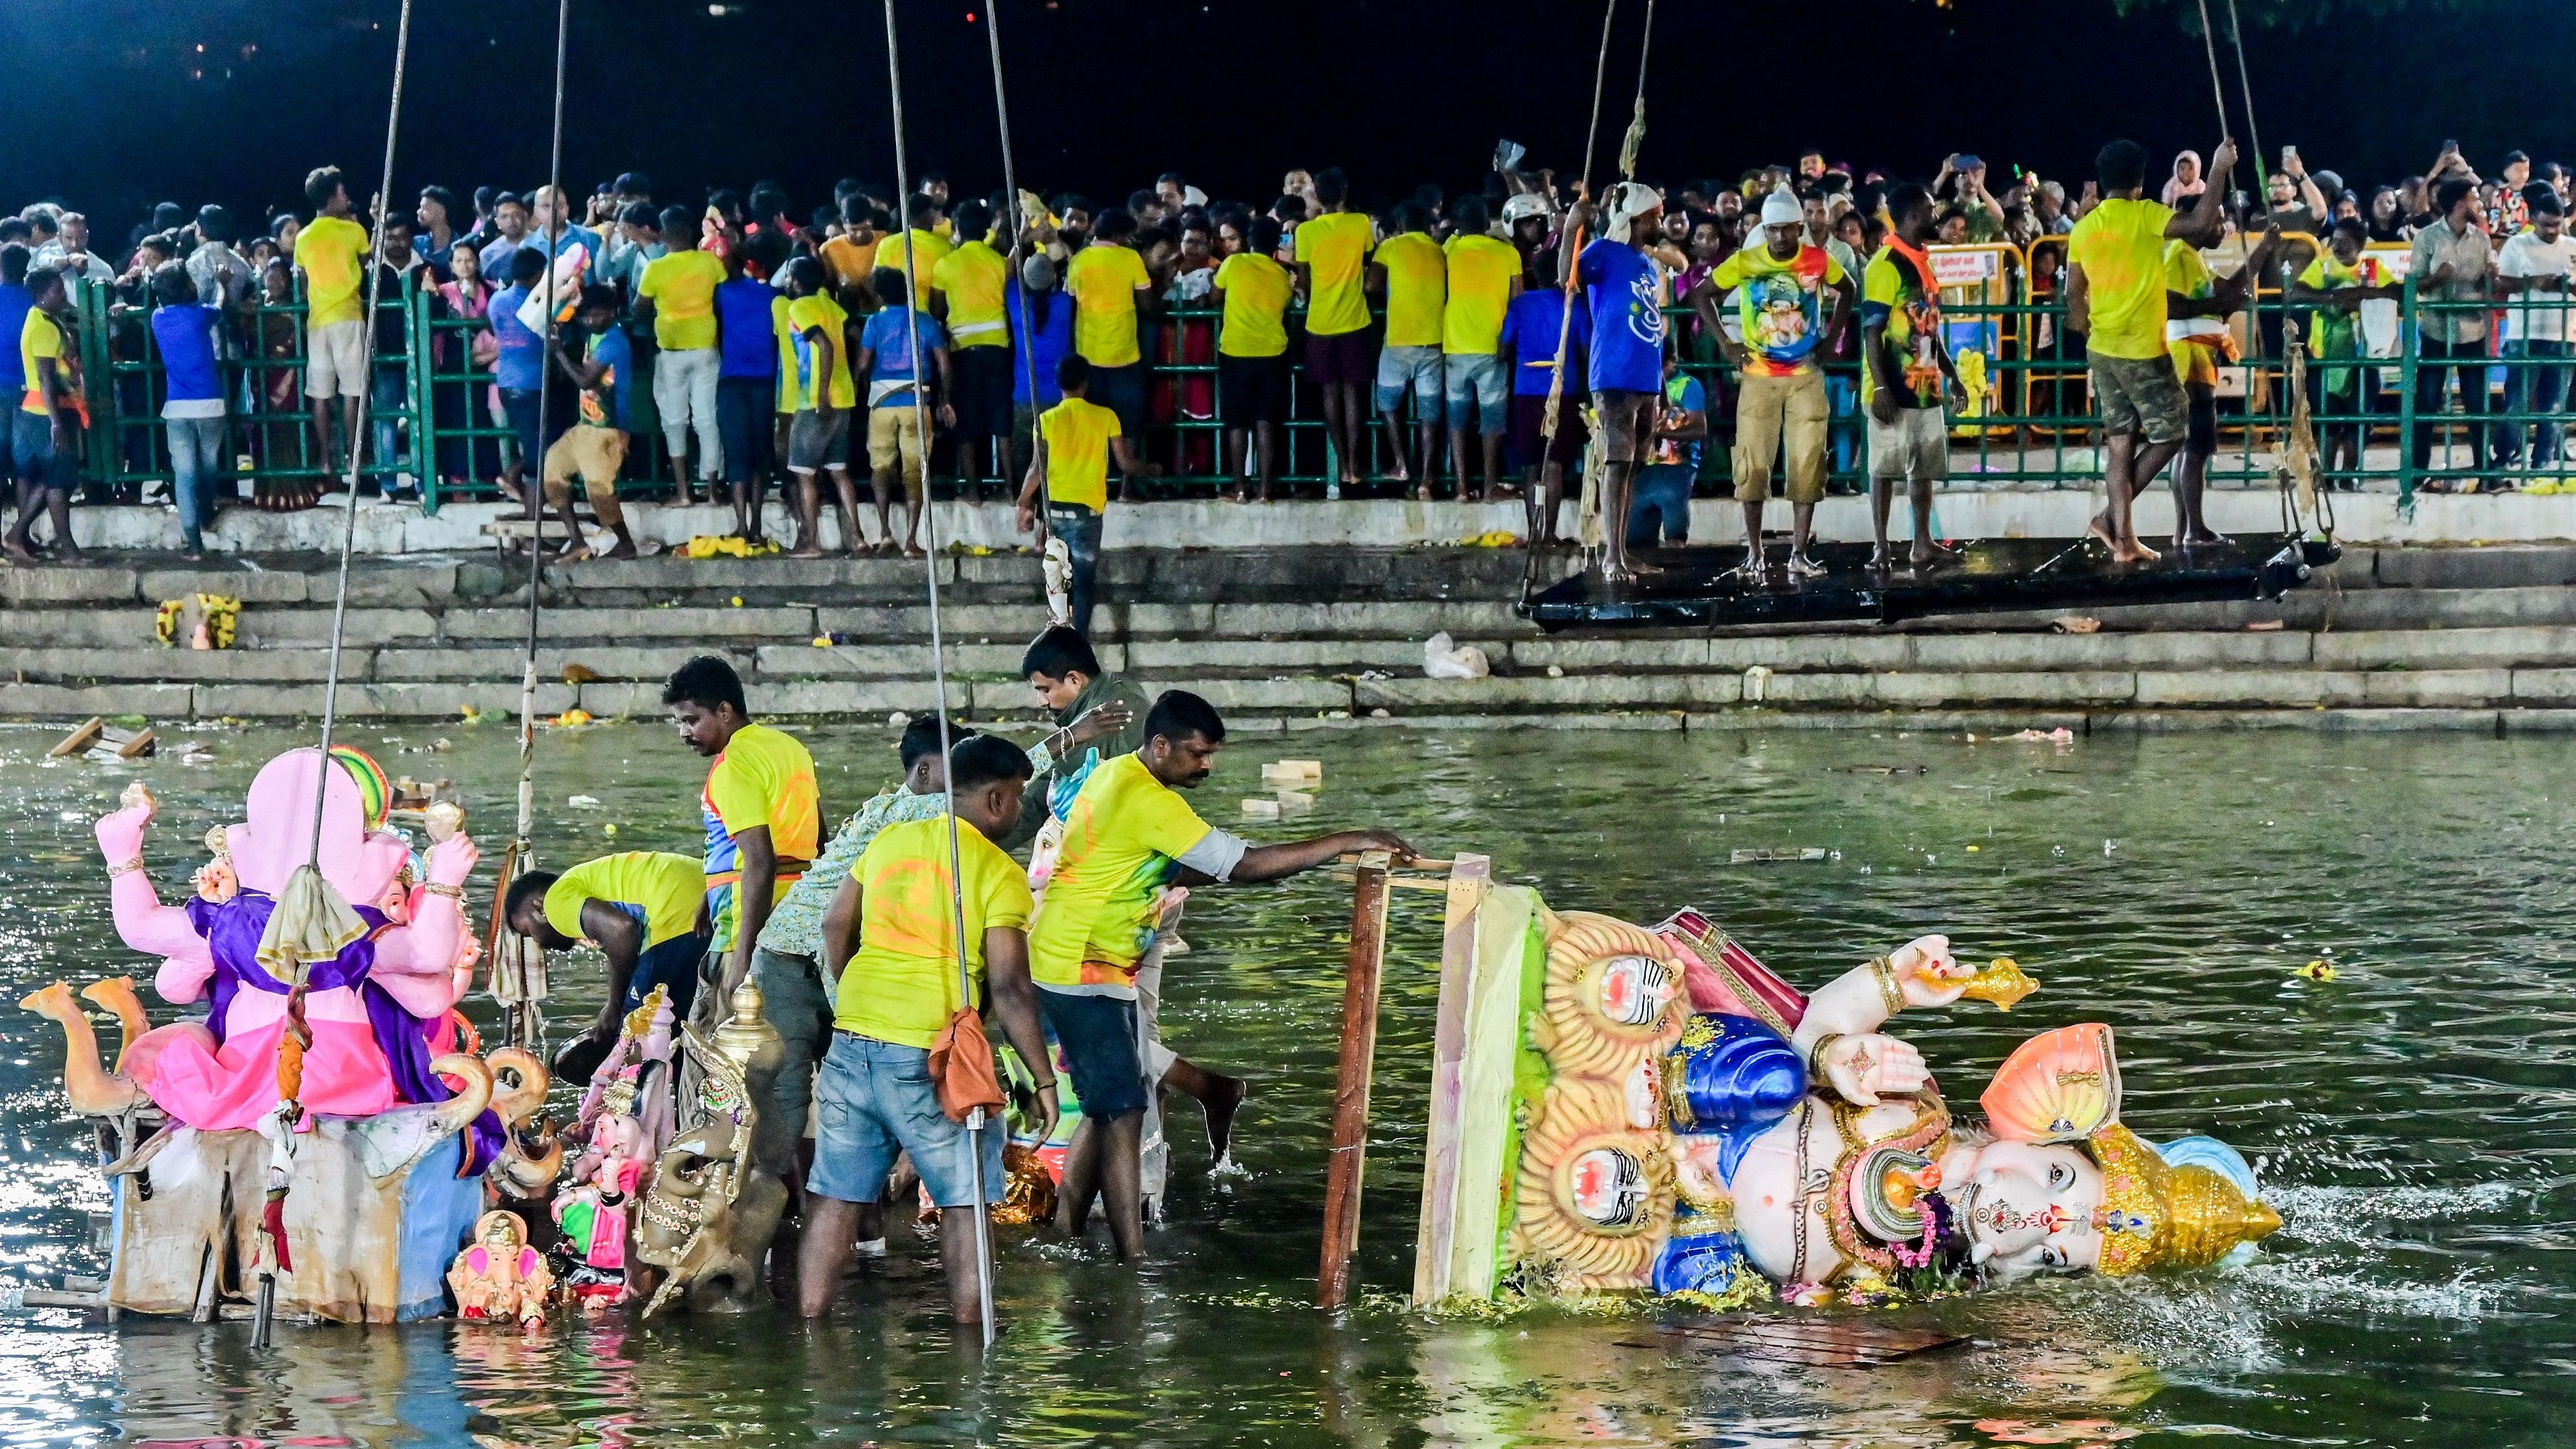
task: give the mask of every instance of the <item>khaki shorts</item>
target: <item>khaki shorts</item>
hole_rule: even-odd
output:
[[[1944,409],[1937,407],[1898,408],[1896,422],[1882,425],[1873,414],[1866,414],[1871,477],[1883,479],[1939,480],[1946,477],[1948,441]]]
[[[917,503],[923,495],[923,453],[919,414],[906,393],[902,404],[873,407],[868,411],[867,454],[872,476],[890,477],[900,461],[906,496]]]
[[[350,320],[307,328],[308,365],[305,378],[305,394],[309,398],[368,396],[370,390],[366,374],[366,337],[364,320]]]
[[[614,527],[623,521],[615,485],[626,454],[626,434],[615,428],[575,425],[549,446],[543,460],[544,499],[549,506],[559,506],[569,501],[571,481],[578,476],[601,526]]]
[[[2109,435],[2140,434],[2150,444],[2181,442],[2187,434],[2187,409],[2181,383],[2169,354],[2147,359],[2131,359],[2088,353],[2091,386],[2105,429]]]
[[[1793,504],[1812,505],[1822,500],[1827,473],[1826,451],[1829,405],[1822,372],[1811,370],[1785,377],[1746,374],[1740,380],[1737,413],[1737,441],[1732,454],[1736,500],[1757,503],[1770,498],[1770,475],[1785,446],[1786,495]]]

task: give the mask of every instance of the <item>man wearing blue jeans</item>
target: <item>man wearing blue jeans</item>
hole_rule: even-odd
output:
[[[1656,547],[1659,542],[1676,546],[1687,543],[1690,501],[1700,466],[1707,426],[1705,386],[1697,378],[1681,370],[1677,355],[1669,351],[1664,361],[1664,394],[1654,426],[1649,461],[1639,469],[1626,524],[1626,544],[1632,550]]]
[[[2566,395],[2567,313],[2572,273],[2576,273],[2576,239],[2567,234],[2563,209],[2552,186],[2539,182],[2525,191],[2531,227],[2507,240],[2497,257],[2498,290],[2506,300],[2514,337],[2501,348],[2504,358],[2529,360],[2523,365],[2507,365],[2503,405],[2507,414],[2555,414]],[[2537,422],[2511,420],[2495,429],[2495,450],[2500,466],[2519,466],[2525,430],[2534,430],[2530,461],[2536,469],[2556,464],[2561,454],[2564,420],[2545,417]]]
[[[223,474],[226,406],[216,358],[222,315],[220,307],[199,305],[196,287],[183,264],[171,261],[155,269],[150,282],[158,304],[149,319],[155,348],[165,367],[166,399],[162,409],[185,558],[193,562],[203,557],[202,529],[214,520],[208,485]]]
[[[763,540],[762,514],[766,476],[773,458],[774,421],[778,404],[780,355],[778,332],[786,300],[774,287],[748,275],[746,247],[733,247],[724,258],[728,279],[715,289],[719,363],[715,405],[722,473],[729,489],[736,520],[735,534],[755,544]],[[764,260],[777,260],[772,246]]]
[[[31,526],[40,513],[51,520],[59,561],[78,564],[84,558],[71,533],[68,494],[74,481],[80,443],[79,416],[72,405],[79,393],[76,364],[66,349],[66,337],[57,319],[70,305],[64,274],[49,267],[36,267],[26,275],[30,303],[18,341],[26,383],[21,404],[13,416],[13,444],[19,516],[5,538],[7,556],[23,564],[39,562],[32,546]]]
[[[538,496],[535,490],[522,490],[529,470],[540,469],[544,448],[540,410],[546,351],[543,335],[523,325],[519,316],[533,285],[546,275],[547,260],[538,250],[523,247],[509,253],[510,285],[491,298],[487,315],[498,349],[494,375],[517,454],[504,474],[504,489],[523,503]]]
[[[996,1109],[978,1126],[944,1111],[928,1051],[961,1006],[993,1020],[1037,1077],[1035,1133],[1044,1141],[1057,1118],[1056,1088],[1029,974],[1026,929],[1035,906],[1025,872],[993,843],[1015,825],[1031,765],[1023,751],[996,737],[978,735],[956,743],[946,764],[947,811],[880,829],[835,894],[826,918],[856,923],[856,951],[840,966],[831,1042],[816,1084],[818,1131],[799,1266],[799,1309],[807,1319],[824,1316],[838,1292],[864,1208],[882,1201],[899,1154],[909,1156],[941,1218],[940,1256],[957,1324],[981,1324],[976,1206],[1002,1197],[1004,1125]]]
[[[1018,501],[1017,522],[1022,533],[1034,530],[1039,502],[1043,498],[1050,534],[1066,543],[1071,569],[1069,623],[1086,637],[1096,594],[1096,576],[1107,497],[1107,463],[1113,451],[1125,476],[1159,476],[1159,466],[1139,463],[1118,413],[1087,400],[1094,370],[1079,354],[1066,356],[1058,363],[1057,380],[1063,399],[1039,418],[1040,451],[1033,460]]]

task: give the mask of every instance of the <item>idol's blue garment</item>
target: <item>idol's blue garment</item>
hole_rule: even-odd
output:
[[[1698,1013],[1689,1020],[1678,1044],[1663,1062],[1667,1123],[1686,1149],[1697,1139],[1714,1139],[1719,1173],[1729,1185],[1749,1145],[1788,1113],[1806,1092],[1806,1072],[1794,1048],[1766,1025],[1749,1017]],[[1742,1269],[1743,1255],[1736,1232],[1683,1206],[1655,1266],[1653,1284],[1657,1292],[1723,1291]]]

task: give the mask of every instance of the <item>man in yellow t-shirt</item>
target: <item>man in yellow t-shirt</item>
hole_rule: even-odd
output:
[[[732,993],[747,977],[762,990],[765,1016],[780,1033],[784,1054],[768,1100],[758,1104],[763,1120],[782,1129],[775,1137],[763,1131],[754,1143],[763,1165],[795,1181],[794,1138],[807,1118],[814,1069],[824,1047],[830,1008],[812,964],[767,970],[756,967],[789,959],[755,953],[755,945],[772,909],[801,875],[820,848],[821,804],[812,756],[797,738],[751,720],[739,676],[725,659],[700,655],[671,674],[662,695],[684,744],[712,762],[699,800],[705,833],[703,881],[712,937],[707,958],[716,993],[696,1006],[701,1029],[710,1030],[729,1014]]]
[[[1013,360],[1005,302],[1010,263],[990,243],[991,213],[987,203],[971,198],[957,205],[953,219],[959,243],[926,275],[931,310],[944,324],[950,340],[950,392],[960,478],[975,501],[982,501],[992,439],[1012,434]]]
[[[1061,844],[1029,937],[1030,972],[1084,1116],[1069,1145],[1059,1198],[1058,1226],[1068,1237],[1081,1238],[1095,1197],[1103,1201],[1119,1257],[1131,1261],[1141,1252],[1140,1147],[1148,1085],[1138,1050],[1137,975],[1156,946],[1177,886],[1278,880],[1355,851],[1381,849],[1406,860],[1414,854],[1402,838],[1386,830],[1345,831],[1291,843],[1257,846],[1202,821],[1178,792],[1204,784],[1224,743],[1225,727],[1216,710],[1198,695],[1169,690],[1147,712],[1140,749],[1092,768],[1064,816]]]
[[[1070,609],[1072,627],[1086,634],[1096,595],[1096,575],[1107,496],[1107,464],[1113,453],[1124,473],[1153,475],[1160,470],[1136,460],[1132,442],[1116,412],[1088,401],[1098,371],[1077,354],[1059,361],[1056,378],[1063,400],[1038,418],[1041,446],[1032,460],[1016,505],[1020,532],[1034,533],[1039,506],[1044,505],[1050,534],[1066,543],[1071,568]]]
[[[884,1197],[898,1156],[907,1154],[941,1217],[941,1255],[954,1317],[961,1326],[980,1323],[975,1207],[1003,1197],[1002,1147],[1009,1130],[996,1115],[972,1127],[945,1114],[929,1069],[929,1051],[955,1012],[969,1008],[998,1026],[1037,1080],[1036,1134],[1043,1141],[1056,1125],[1056,1087],[1028,973],[1027,926],[1034,904],[1025,871],[994,843],[1015,825],[1031,765],[1023,752],[997,737],[977,736],[956,743],[947,762],[948,814],[886,826],[862,853],[829,906],[829,916],[858,922],[858,949],[839,969],[834,1034],[817,1082],[818,1126],[799,1273],[799,1310],[808,1318],[824,1316],[838,1293],[862,1215]]]
[[[1339,167],[1317,172],[1312,181],[1321,213],[1307,217],[1294,231],[1293,255],[1298,291],[1306,299],[1306,370],[1320,392],[1329,440],[1337,455],[1341,485],[1359,484],[1358,456],[1368,391],[1377,369],[1366,290],[1367,262],[1375,242],[1370,218],[1347,210],[1348,179]]]
[[[817,253],[830,278],[830,285],[846,307],[873,310],[872,283],[880,237],[875,206],[864,194],[852,193],[841,200],[842,234],[823,242]],[[853,296],[853,290],[866,295],[865,302]]]
[[[1418,477],[1417,498],[1430,501],[1432,480],[1438,469],[1438,440],[1444,414],[1443,327],[1446,299],[1446,257],[1430,234],[1431,217],[1421,202],[1407,201],[1393,209],[1389,237],[1375,248],[1369,271],[1371,283],[1386,298],[1386,331],[1376,370],[1375,403],[1385,428],[1392,465],[1387,475],[1399,483]],[[1413,395],[1420,455],[1418,475],[1405,447],[1400,410],[1409,391]]]
[[[25,382],[21,403],[11,425],[20,510],[6,537],[6,554],[19,563],[38,563],[29,530],[40,515],[51,519],[56,551],[63,562],[78,563],[85,557],[72,536],[69,514],[69,491],[75,483],[83,415],[78,365],[58,319],[71,305],[65,273],[53,267],[34,267],[25,275],[29,306],[17,340]]]
[[[1512,384],[1500,354],[1500,336],[1510,304],[1522,289],[1523,262],[1512,243],[1489,235],[1490,214],[1482,196],[1468,195],[1452,205],[1453,234],[1444,246],[1447,289],[1442,335],[1446,417],[1452,469],[1459,498],[1467,498],[1466,444],[1471,435],[1480,438],[1483,473],[1480,502],[1498,501],[1504,437],[1508,429]]]
[[[1149,272],[1133,241],[1139,228],[1133,213],[1114,207],[1097,216],[1092,241],[1073,255],[1064,272],[1064,291],[1075,301],[1074,353],[1091,365],[1092,400],[1116,413],[1128,438],[1142,441],[1146,420],[1147,373],[1140,346],[1139,316],[1157,305]],[[1122,495],[1133,497],[1135,473],[1122,466]]]
[[[787,299],[782,360],[793,406],[786,460],[795,491],[799,539],[790,556],[821,557],[820,514],[824,499],[819,473],[830,473],[834,499],[842,509],[845,549],[854,558],[866,552],[858,493],[849,472],[851,415],[858,401],[851,361],[858,347],[847,313],[826,287],[822,266],[811,257],[796,256],[781,271]]]
[[[883,236],[878,245],[875,266],[908,274],[908,283],[927,293],[937,266],[953,250],[950,241],[939,232],[939,204],[933,197],[916,191],[905,205],[908,230]],[[906,273],[906,250],[911,251],[910,272]]]
[[[646,265],[636,287],[635,314],[638,322],[651,321],[658,352],[653,362],[652,389],[674,478],[687,479],[688,436],[694,425],[698,443],[698,476],[713,499],[723,472],[717,401],[721,371],[714,290],[728,279],[724,261],[711,251],[675,248]],[[696,223],[688,207],[666,207],[659,218],[665,237],[686,238]]]
[[[2196,246],[2213,245],[2220,234],[2226,180],[2236,155],[2232,139],[2223,139],[2210,155],[2210,183],[2186,215],[2144,198],[2145,152],[2126,139],[2107,144],[2096,158],[2104,200],[2078,222],[2068,240],[2067,327],[2086,336],[2090,383],[2104,422],[2107,507],[2090,525],[2116,562],[2140,562],[2159,557],[2137,541],[2132,514],[2134,495],[2150,484],[2186,439],[2186,400],[2167,351],[2166,241],[2179,239]]]
[[[334,441],[334,400],[340,417],[338,429],[354,450],[360,404],[370,391],[366,353],[364,281],[366,260],[371,245],[367,230],[352,219],[353,207],[339,168],[325,166],[309,174],[304,191],[316,217],[297,234],[292,262],[304,276],[307,306],[305,323],[307,358],[305,392],[311,407],[317,458],[325,469],[340,469]]]
[[[2215,395],[2221,361],[2234,362],[2236,349],[2227,319],[2247,304],[2255,279],[2265,275],[2282,243],[2276,221],[2240,267],[2227,277],[2215,276],[2197,245],[2178,239],[2165,242],[2164,281],[2168,317],[2165,333],[2173,367],[2185,394],[2186,422],[2184,446],[2174,462],[2175,522],[2171,543],[2177,549],[2226,541],[2207,525],[2202,506],[2207,470],[2219,447]]]
[[[1217,366],[1219,415],[1230,441],[1235,498],[1241,502],[1249,450],[1258,438],[1259,501],[1270,502],[1278,476],[1282,436],[1289,413],[1291,377],[1287,356],[1286,309],[1294,293],[1295,281],[1275,259],[1283,227],[1275,216],[1254,217],[1243,237],[1244,248],[1224,257],[1211,283],[1214,304],[1221,310]]]
[[[666,988],[675,1020],[689,1019],[710,937],[701,862],[683,854],[637,851],[595,858],[558,874],[534,870],[511,883],[505,895],[504,918],[512,930],[548,951],[566,951],[588,942],[606,956],[604,1004],[585,1037],[601,1054],[614,1039],[626,1013],[636,1010],[655,987]]]

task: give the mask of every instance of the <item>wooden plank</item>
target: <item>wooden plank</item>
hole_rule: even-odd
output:
[[[1349,1259],[1356,1248],[1387,910],[1390,895],[1387,852],[1363,852],[1356,873],[1338,1072],[1333,1111],[1317,1304],[1335,1310],[1346,1304],[1349,1287]]]
[[[155,730],[148,726],[133,735],[117,747],[116,753],[119,759],[130,760],[156,753],[157,737]]]
[[[63,758],[82,753],[102,735],[106,727],[104,717],[92,717],[67,735],[48,752],[48,758]]]
[[[1456,1219],[1466,1021],[1483,904],[1490,892],[1490,858],[1464,852],[1455,858],[1448,884],[1435,1030],[1430,1110],[1417,1241],[1413,1301],[1418,1307],[1437,1303],[1451,1294],[1452,1235]]]

